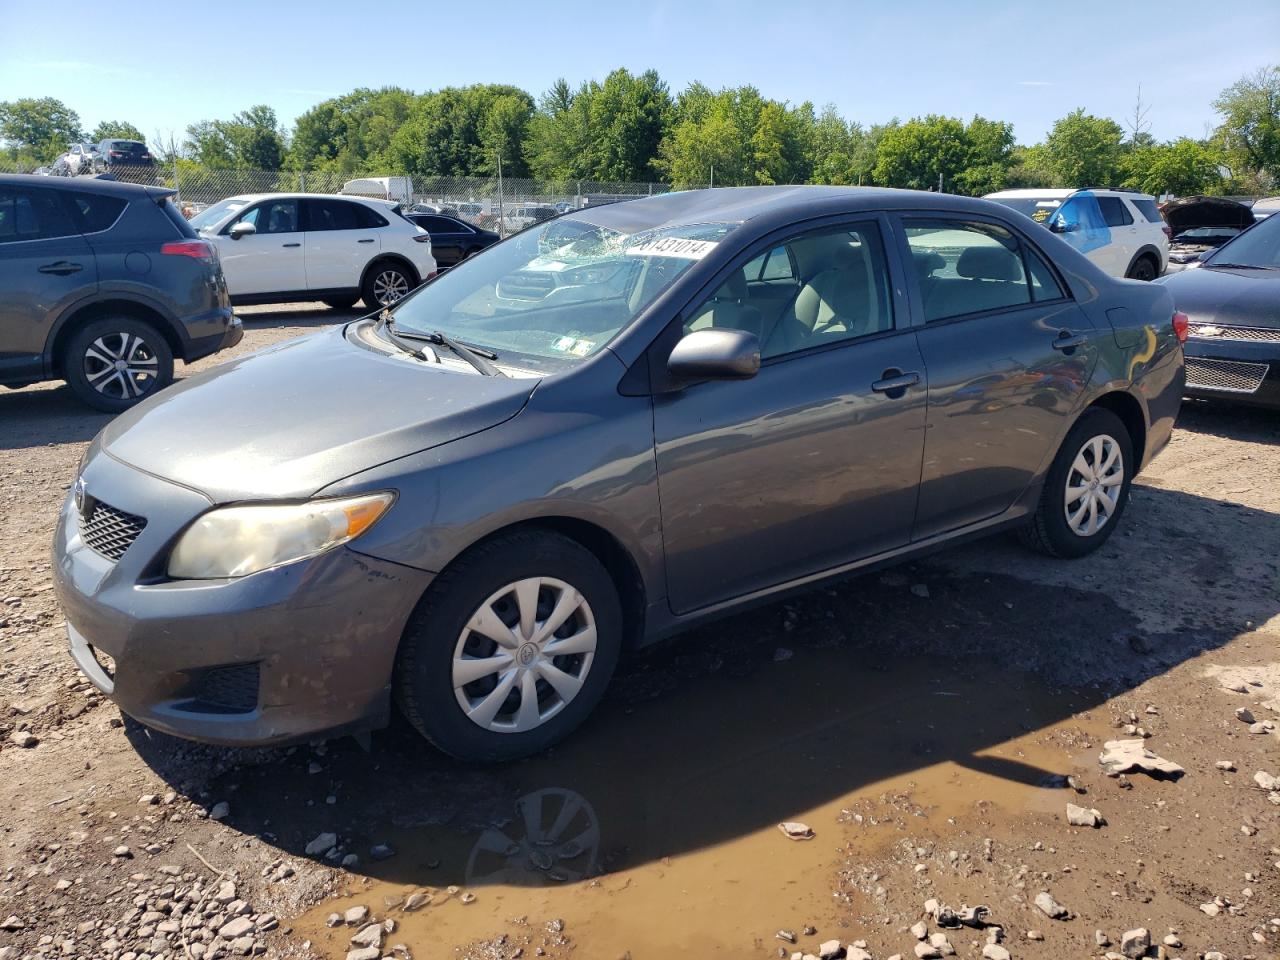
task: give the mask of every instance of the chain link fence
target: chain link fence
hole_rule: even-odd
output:
[[[391,174],[360,176],[335,172],[307,172],[236,169],[209,169],[184,161],[147,166],[124,166],[108,171],[118,179],[166,187],[177,191],[175,199],[188,217],[224,199],[238,195],[279,192],[298,192],[376,197],[400,202],[405,210],[450,214],[505,235],[559,213],[607,202],[665,193],[674,189],[666,183],[576,181],[544,181],[526,178],[472,177],[426,177]],[[20,170],[0,159],[0,172],[43,173],[53,176],[68,176],[65,169]]]

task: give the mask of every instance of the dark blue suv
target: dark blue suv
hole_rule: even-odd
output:
[[[189,363],[239,342],[243,331],[233,312],[215,246],[199,238],[169,199],[175,191],[102,179],[59,180],[26,175],[0,175],[0,385],[19,387],[44,380],[65,379],[79,399],[99,409],[117,413],[171,383],[175,357]]]

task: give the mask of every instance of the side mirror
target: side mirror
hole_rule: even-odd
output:
[[[239,240],[246,236],[252,235],[256,233],[256,227],[253,223],[243,221],[237,223],[230,228],[229,235],[232,240]]]
[[[693,382],[705,380],[737,380],[750,379],[757,374],[761,362],[759,338],[754,334],[744,331],[729,329],[705,329],[689,333],[676,344],[668,360],[668,374],[678,382]]]
[[[1066,222],[1060,218],[1056,218],[1050,221],[1049,228],[1052,233],[1065,233],[1072,232],[1078,228],[1078,224]]]

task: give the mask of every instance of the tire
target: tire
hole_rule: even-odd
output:
[[[92,321],[73,334],[60,357],[63,375],[79,400],[99,410],[115,413],[125,410],[169,385],[173,380],[173,355],[167,340],[156,327],[144,321],[125,316],[112,316]]]
[[[329,307],[336,310],[347,310],[355,305],[357,298],[353,297],[344,297],[342,298],[329,298],[322,301]]]
[[[1127,274],[1127,278],[1149,282],[1155,280],[1158,273],[1158,265],[1150,256],[1144,255],[1136,260],[1131,266]]]
[[[1037,509],[1028,524],[1020,530],[1021,540],[1031,548],[1054,557],[1081,558],[1099,548],[1114,532],[1124,512],[1136,463],[1129,434],[1122,421],[1111,411],[1093,407],[1084,413],[1066,437],[1048,472]],[[1096,484],[1089,472],[1098,457],[1105,465],[1111,461],[1113,450],[1119,457],[1119,481],[1111,483],[1105,482],[1117,476],[1114,467],[1103,469]],[[1085,491],[1072,500],[1068,500],[1068,483],[1074,490]],[[1085,511],[1074,524],[1069,517]],[[1114,502],[1110,500],[1112,490],[1116,490]],[[1097,506],[1088,506],[1091,498]]]
[[[361,296],[367,308],[371,310],[391,305],[415,288],[418,284],[418,279],[409,268],[396,261],[383,260],[374,263],[367,270],[361,289]]]
[[[531,530],[502,535],[477,547],[455,562],[427,591],[410,618],[398,651],[394,680],[396,700],[409,722],[438,749],[462,760],[487,762],[511,760],[539,753],[561,740],[582,723],[603,696],[621,652],[621,606],[611,577],[594,555],[576,542],[550,532]],[[562,598],[572,605],[575,589],[580,602],[557,629],[539,641],[539,631]],[[540,578],[536,592],[521,588],[524,598],[537,597],[536,613],[526,613],[533,630],[521,626],[521,604],[515,585],[531,583]],[[490,629],[509,641],[502,646],[471,626],[484,613]],[[556,642],[574,641],[566,654],[545,656],[541,651]],[[496,663],[488,670],[485,664],[458,677],[458,665],[488,660]],[[558,682],[554,688],[545,678],[548,673]],[[506,696],[496,688],[506,684]],[[535,704],[526,715],[525,703]]]

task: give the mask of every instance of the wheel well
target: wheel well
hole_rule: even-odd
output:
[[[369,263],[361,277],[360,286],[362,292],[369,276],[376,266],[385,263],[394,263],[406,269],[411,277],[415,280],[414,287],[422,283],[422,279],[416,269],[410,261],[401,255],[391,253],[389,254],[381,254]]]
[[[50,351],[51,371],[56,375],[62,375],[62,354],[67,344],[76,331],[93,321],[104,317],[124,315],[148,324],[158,330],[168,343],[175,359],[182,359],[185,351],[181,340],[172,327],[160,313],[142,304],[127,300],[106,300],[92,303],[78,309],[65,320],[57,330]]]
[[[1116,391],[1104,395],[1093,402],[1089,408],[1098,407],[1109,410],[1122,420],[1130,437],[1135,457],[1140,464],[1145,453],[1146,424],[1142,408],[1138,401],[1128,393]]]
[[[507,526],[494,531],[472,545],[461,556],[483,543],[516,531],[545,530],[553,532],[572,540],[592,553],[606,569],[618,592],[623,618],[623,649],[634,649],[643,637],[646,606],[644,583],[633,557],[617,538],[603,528],[591,522],[569,517],[544,517]]]
[[[1137,254],[1133,257],[1126,273],[1131,272],[1133,268],[1140,260],[1145,258],[1151,260],[1158,276],[1161,268],[1161,257],[1159,252],[1155,247],[1147,246],[1140,249]]]

